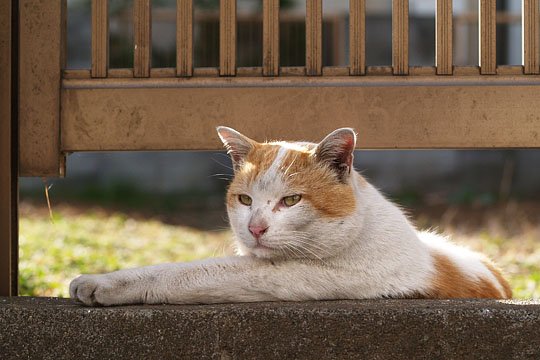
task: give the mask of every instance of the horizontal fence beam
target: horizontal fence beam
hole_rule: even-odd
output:
[[[534,77],[527,78],[523,73],[523,66],[519,65],[498,65],[496,74],[504,81],[508,75],[522,75],[514,78],[518,81],[537,83]],[[393,70],[392,66],[367,66],[365,76],[372,80],[393,81],[397,78],[391,76]],[[409,80],[414,82],[418,78],[429,81],[437,81],[433,76],[437,74],[435,66],[410,66],[408,76],[415,79]],[[469,77],[475,81],[485,82],[490,81],[488,78],[478,79],[474,77],[480,74],[479,66],[453,66],[453,73],[456,77],[456,81],[461,81],[463,76]],[[331,81],[335,78],[349,77],[351,69],[347,66],[331,66],[322,68],[322,74],[325,81]],[[193,77],[207,80],[214,79],[219,83],[219,68],[215,67],[207,67],[203,68],[193,68]],[[263,76],[263,67],[237,67],[237,73],[239,76],[255,80]],[[300,66],[296,67],[280,67],[280,78],[300,78],[305,77],[305,67]],[[63,70],[63,79],[91,79],[90,70],[80,69],[75,70]],[[153,68],[151,74],[150,78],[159,79],[175,78],[176,68]],[[108,77],[116,79],[133,77],[133,70],[125,68],[117,68],[108,70]]]
[[[538,132],[540,124],[537,114],[540,104],[540,79],[535,83],[520,81],[525,76],[489,77],[492,81],[482,82],[482,76],[454,77],[412,81],[410,76],[369,81],[368,77],[346,77],[329,81],[319,77],[310,77],[266,79],[169,79],[137,80],[131,79],[85,80],[64,80],[62,111],[62,151],[125,150],[190,150],[222,149],[218,139],[211,135],[217,125],[234,126],[257,139],[274,138],[317,140],[326,133],[338,127],[352,126],[360,133],[358,147],[380,149],[441,148],[485,148],[540,147]]]

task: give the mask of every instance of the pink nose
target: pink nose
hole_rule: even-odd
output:
[[[267,231],[268,227],[268,226],[250,225],[248,228],[249,228],[249,230],[256,239],[257,239]]]

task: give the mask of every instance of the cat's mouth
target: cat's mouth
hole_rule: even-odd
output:
[[[272,247],[262,243],[258,241],[258,242],[249,247],[249,251],[254,255],[257,257],[266,258],[273,256],[275,253],[276,249]]]
[[[263,244],[259,242],[257,242],[253,248],[254,249],[259,249],[271,251],[275,250],[274,248],[267,245]]]

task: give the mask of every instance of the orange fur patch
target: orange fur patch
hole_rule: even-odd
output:
[[[285,179],[291,188],[302,195],[305,200],[310,202],[317,211],[324,217],[342,217],[351,214],[355,209],[355,199],[353,189],[349,184],[345,184],[339,181],[334,171],[318,162],[313,155],[314,148],[303,150],[289,150],[287,154],[284,158],[280,168],[285,173]]]
[[[435,253],[431,256],[433,256],[436,273],[432,283],[432,288],[426,293],[426,297],[442,299],[455,298],[489,298],[496,299],[503,298],[507,295],[501,293],[492,283],[489,279],[482,278],[474,280],[465,275],[461,271],[446,255]]]
[[[503,276],[501,270],[496,267],[490,260],[486,259],[482,261],[487,268],[491,271],[503,289],[504,291],[504,298],[509,299],[513,298],[512,297],[512,292],[511,288],[509,284]]]
[[[288,150],[279,166],[279,170],[291,193],[301,194],[303,199],[310,202],[313,206],[322,216],[331,218],[347,216],[353,212],[356,206],[352,185],[340,182],[334,171],[319,162],[313,155],[315,147],[312,143],[299,146],[295,146]],[[227,200],[229,206],[233,206],[237,203],[236,195],[246,192],[252,182],[269,169],[276,158],[280,147],[279,143],[270,143],[268,144],[258,144],[247,156],[243,166],[237,173],[229,188]]]
[[[258,176],[268,170],[276,158],[279,149],[279,145],[261,144],[257,143],[251,151],[247,155],[241,168],[237,172],[229,187],[227,198],[227,202],[229,206],[233,206],[237,204],[236,196],[245,193],[249,187],[255,180]]]

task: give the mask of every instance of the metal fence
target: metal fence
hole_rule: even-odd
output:
[[[315,140],[336,127],[353,125],[362,135],[361,148],[500,148],[539,147],[540,110],[540,17],[538,0],[523,0],[523,64],[519,66],[498,66],[496,60],[496,0],[479,0],[479,66],[454,66],[452,0],[436,0],[436,57],[433,66],[409,67],[409,0],[392,0],[392,66],[366,66],[365,0],[351,0],[349,18],[349,66],[323,66],[322,0],[307,0],[305,24],[305,66],[287,67],[280,64],[279,0],[263,0],[262,49],[262,66],[237,67],[237,13],[235,0],[221,0],[219,12],[219,67],[196,68],[193,64],[193,0],[176,0],[176,66],[172,68],[153,68],[151,62],[151,0],[133,0],[133,69],[109,69],[108,0],[92,0],[92,59],[90,69],[68,70],[65,66],[66,0],[19,0],[11,3],[3,2],[1,15],[2,85],[10,84],[2,94],[2,152],[0,173],[9,175],[0,181],[0,225],[0,294],[16,292],[16,176],[64,176],[65,154],[76,151],[217,149],[222,146],[213,134],[216,124],[233,126],[256,138],[300,138]],[[11,136],[18,128],[19,136]]]

